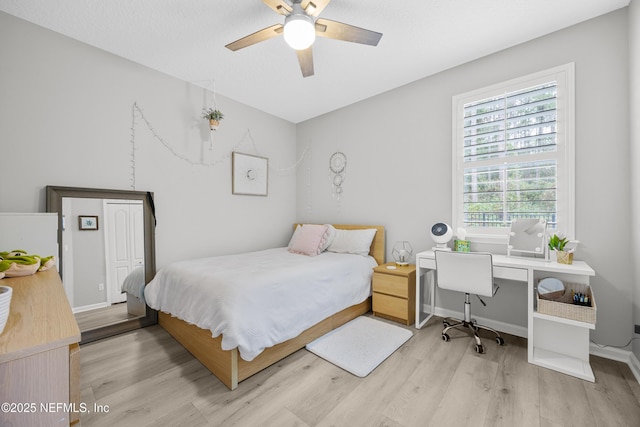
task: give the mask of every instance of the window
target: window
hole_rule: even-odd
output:
[[[556,229],[574,239],[574,65],[569,64],[497,85],[453,97],[453,229],[464,227],[470,240],[505,241],[512,218],[545,218],[550,229]]]

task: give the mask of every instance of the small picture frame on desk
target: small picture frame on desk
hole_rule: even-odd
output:
[[[79,221],[79,229],[82,230],[98,230],[99,228],[98,216],[79,215],[81,216],[78,217]]]

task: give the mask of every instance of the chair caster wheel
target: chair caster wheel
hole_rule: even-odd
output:
[[[451,324],[447,321],[445,320],[444,319],[443,324],[445,327],[449,327],[450,325]]]
[[[484,349],[483,345],[476,345],[475,347],[475,351],[480,354],[482,354],[484,353]]]
[[[503,338],[502,337],[498,337],[497,336],[496,341],[498,344],[498,345],[502,345],[501,346],[505,344],[505,342]]]
[[[443,332],[442,337],[443,341],[448,342],[450,340],[450,336],[448,334],[444,333]]]

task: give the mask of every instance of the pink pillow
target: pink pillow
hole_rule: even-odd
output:
[[[327,225],[304,224],[296,230],[289,248],[290,252],[304,255],[313,256],[320,254],[324,248],[329,232]]]

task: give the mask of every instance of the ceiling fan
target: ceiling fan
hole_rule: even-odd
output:
[[[263,29],[226,45],[228,49],[235,51],[283,34],[285,41],[296,51],[303,77],[313,76],[314,71],[312,50],[311,46],[317,36],[369,45],[376,46],[383,34],[328,19],[317,18],[331,0],[262,0],[265,4],[281,15],[285,16],[284,24],[277,24]]]

